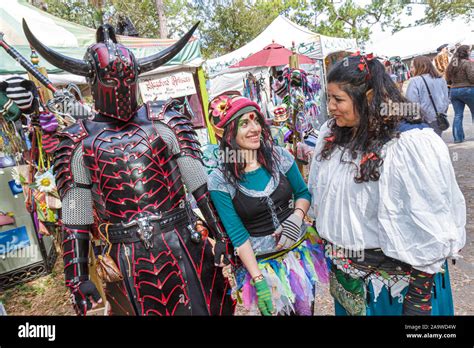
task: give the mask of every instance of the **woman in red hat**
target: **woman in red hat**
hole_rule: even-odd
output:
[[[222,222],[241,262],[235,269],[236,283],[233,288],[233,294],[243,299],[244,306],[253,314],[259,310],[264,315],[283,314],[312,315],[312,304],[314,300],[314,289],[317,281],[327,281],[326,267],[324,263],[322,246],[316,242],[315,230],[304,225],[304,219],[310,204],[311,197],[293,158],[289,152],[273,144],[270,130],[257,104],[235,92],[228,92],[215,98],[210,104],[210,115],[211,123],[220,141],[220,153],[219,166],[209,175],[209,191]]]

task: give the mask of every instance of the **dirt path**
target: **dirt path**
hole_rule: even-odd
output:
[[[450,267],[453,295],[456,315],[474,315],[474,211],[474,127],[469,110],[465,110],[463,123],[465,135],[465,142],[458,144],[453,144],[452,132],[452,128],[443,133],[443,138],[448,145],[459,186],[465,197],[467,209],[466,240],[466,244],[462,251],[463,259],[457,261],[456,265]],[[448,112],[452,124],[454,112],[451,106]]]

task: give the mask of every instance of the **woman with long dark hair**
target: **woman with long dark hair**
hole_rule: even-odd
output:
[[[236,283],[233,289],[234,295],[243,299],[244,306],[253,314],[260,312],[264,315],[283,314],[312,315],[312,306],[316,281],[327,281],[327,272],[324,261],[322,245],[315,242],[315,230],[303,222],[311,201],[309,192],[292,155],[281,147],[274,146],[270,130],[257,104],[233,92],[229,92],[215,98],[210,104],[211,122],[220,140],[220,165],[210,174],[208,183],[211,196],[221,220],[241,262],[234,270]]]
[[[317,231],[325,241],[331,265],[330,290],[335,299],[336,314],[369,315],[418,315],[453,314],[453,306],[446,258],[457,257],[465,242],[466,208],[464,198],[457,184],[447,147],[440,137],[425,123],[402,95],[379,61],[373,57],[356,54],[334,65],[328,76],[328,108],[332,117],[322,126],[310,172],[308,188],[312,194]]]
[[[439,128],[436,117],[436,112],[441,113],[446,113],[449,106],[448,88],[445,80],[438,72],[434,66],[430,58],[423,56],[418,56],[413,59],[411,66],[411,72],[413,77],[409,80],[409,84],[406,93],[406,98],[412,102],[416,103],[420,106],[424,122],[428,123],[433,128],[437,134],[441,136],[442,130]]]
[[[470,60],[471,47],[467,45],[460,45],[456,51],[446,71],[446,79],[451,88],[451,101],[455,112],[453,124],[453,137],[456,144],[464,141],[465,136],[463,128],[463,115],[466,104],[470,110],[473,121],[474,123],[474,61]]]

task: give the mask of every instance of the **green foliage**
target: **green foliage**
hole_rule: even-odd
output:
[[[129,0],[125,1],[119,0],[111,0],[107,2],[112,6],[111,12],[114,14],[114,18],[118,18],[118,15],[129,16],[136,29],[141,37],[146,37],[155,38],[159,37],[159,24],[154,0]]]
[[[83,1],[75,0],[43,0],[47,5],[48,9],[48,13],[69,21],[79,24],[83,25],[90,28],[97,28],[101,24],[100,20],[101,16],[100,10],[96,8],[92,5]]]
[[[232,1],[206,0],[196,1],[193,5],[189,6],[193,18],[201,21],[200,31],[200,35],[203,46],[203,55],[206,57],[214,57],[227,53],[244,45],[253,39],[260,33],[280,14],[288,15],[292,10],[302,5],[305,1],[297,0],[236,0]]]
[[[379,23],[383,28],[397,28],[401,24],[398,18],[407,2],[406,0],[373,0],[364,6],[358,5],[355,1],[351,0],[336,4],[333,0],[313,0],[308,3],[306,10],[306,16],[301,14],[300,10],[296,12],[296,16],[291,19],[298,21],[298,16],[302,16],[304,20],[302,24],[314,31],[324,35],[349,38],[354,38],[360,41],[365,41],[369,39],[371,28],[375,23]]]
[[[203,42],[203,56],[208,57],[219,56],[242,46],[254,38],[262,31],[280,14],[284,15],[293,21],[313,31],[324,35],[357,39],[362,42],[369,39],[371,26],[376,23],[380,23],[383,28],[396,28],[400,26],[399,17],[408,1],[404,0],[373,0],[365,6],[358,5],[354,0],[335,2],[331,0],[255,0],[215,1],[198,1],[194,8],[197,17],[206,23],[201,28],[201,38]]]
[[[425,11],[425,17],[417,22],[416,25],[423,24],[432,23],[439,24],[443,20],[447,18],[452,19],[459,19],[463,20],[467,23],[474,21],[474,5],[472,0],[453,0],[449,1],[445,0],[427,0],[427,7]]]
[[[337,1],[331,0],[196,0],[192,1],[176,0],[164,0],[164,9],[167,19],[169,36],[175,38],[179,37],[190,28],[193,23],[201,21],[197,34],[201,38],[203,57],[208,58],[219,56],[232,51],[244,45],[253,39],[260,33],[281,13],[293,21],[313,31],[324,35],[357,39],[361,43],[369,39],[372,26],[377,23],[385,30],[395,31],[401,29],[400,16],[412,1],[408,0],[372,0],[362,5],[356,0]],[[47,0],[49,12],[65,19],[91,27],[97,27],[104,12],[112,19],[108,22],[115,24],[119,15],[129,16],[141,37],[159,37],[159,25],[155,0],[105,0],[102,10],[78,0]],[[473,11],[472,0],[426,0],[426,16],[415,24],[438,23],[445,18],[463,17],[467,20],[473,20]]]
[[[155,0],[107,0],[106,5],[110,14],[113,17],[112,24],[115,24],[119,16],[128,16],[138,32],[140,37],[156,38],[160,38],[160,27]],[[185,13],[188,7],[187,1],[181,0],[164,0],[164,11],[166,15],[168,23],[168,31],[170,37],[175,37],[176,33],[181,34],[188,30],[192,26],[191,22],[192,18]]]
[[[159,38],[159,25],[156,8],[155,0],[105,0],[102,7],[93,4],[93,1],[86,2],[77,0],[44,0],[48,7],[48,12],[63,19],[92,28],[96,28],[103,23],[104,18],[115,26],[120,15],[128,16],[136,28],[141,37]],[[173,20],[178,14],[182,15],[181,10],[186,7],[187,2],[183,0],[164,0],[165,12],[169,19]],[[172,34],[177,31],[172,27],[170,33]]]

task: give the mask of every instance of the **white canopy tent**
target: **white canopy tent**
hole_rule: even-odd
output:
[[[407,59],[419,55],[434,53],[438,47],[444,44],[453,45],[457,43],[468,44],[474,44],[474,26],[473,22],[467,23],[460,20],[455,21],[447,20],[438,25],[434,25],[430,24],[407,28],[393,34],[389,32],[383,37],[367,45],[366,51],[381,56],[399,56],[403,59]]]
[[[236,63],[261,50],[266,46],[272,43],[273,41],[286,47],[291,47],[293,42],[297,45],[303,42],[311,42],[315,34],[305,28],[294,23],[280,15],[261,33],[254,39],[240,48],[234,51],[217,58],[208,60],[205,65],[205,69],[211,77],[224,73],[228,67]]]
[[[204,66],[210,79],[208,87],[210,96],[216,95],[226,90],[242,90],[243,86],[242,81],[248,72],[255,74],[258,73],[263,77],[268,76],[268,68],[263,68],[253,67],[236,69],[228,67],[234,64],[261,50],[266,46],[274,42],[290,48],[295,45],[297,53],[303,54],[315,59],[322,59],[329,54],[338,51],[353,51],[357,50],[357,45],[356,40],[352,39],[335,38],[317,34],[299,25],[280,15],[261,33],[254,39],[239,49],[217,58],[208,60]]]

